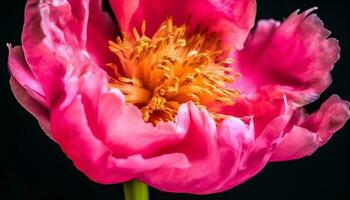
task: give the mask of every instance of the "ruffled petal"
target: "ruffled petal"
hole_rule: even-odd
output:
[[[150,123],[145,123],[142,118],[142,114],[138,108],[132,105],[126,106],[124,103],[124,99],[119,91],[114,91],[112,90],[105,93],[100,97],[99,105],[96,107],[97,111],[94,110],[88,99],[84,99],[86,111],[89,115],[87,116],[90,123],[91,128],[97,133],[96,136],[113,150],[115,150],[115,156],[126,157],[138,153],[146,157],[158,156],[159,151],[168,146],[175,144],[183,138],[185,133],[183,129],[175,127],[174,123],[163,123],[155,127]]]
[[[238,119],[233,119],[228,122],[219,130],[222,134],[217,134],[217,129],[214,121],[209,115],[207,111],[198,109],[193,103],[188,103],[181,106],[178,114],[177,123],[186,129],[186,136],[177,144],[164,149],[164,152],[180,152],[187,156],[192,166],[183,169],[175,168],[161,168],[146,172],[141,175],[140,180],[162,191],[175,192],[183,192],[187,193],[204,194],[211,193],[220,189],[224,186],[221,184],[232,171],[233,175],[238,170],[240,159],[245,152],[241,151],[240,147],[245,145],[248,149],[253,138],[248,137],[254,135],[253,130]],[[236,130],[229,130],[234,127]],[[223,145],[220,150],[219,145]]]
[[[245,143],[240,147],[240,151],[242,151],[240,159],[237,162],[237,171],[231,170],[231,173],[221,180],[215,192],[221,192],[229,189],[237,185],[242,183],[250,178],[254,176],[264,168],[269,160],[275,147],[281,136],[284,128],[288,122],[291,116],[290,112],[285,112],[285,113],[277,117],[270,121],[263,130],[258,135],[255,129],[255,135],[245,136],[249,138],[250,144]],[[234,129],[229,130],[232,135]],[[227,155],[222,158],[227,160]],[[236,140],[239,138],[233,138]]]
[[[226,43],[230,48],[241,49],[248,33],[254,24],[256,9],[256,0],[179,0],[162,1],[160,0],[110,0],[111,5],[117,17],[117,19],[123,32],[131,32],[133,27],[141,28],[142,21],[146,20],[147,25],[146,34],[152,36],[155,31],[164,20],[169,16],[173,17],[174,23],[177,24],[183,24],[189,22],[192,28],[199,26],[207,28],[211,31],[221,34],[225,45]]]
[[[159,150],[168,144],[172,144],[182,136],[179,133],[186,133],[181,129],[177,129],[166,124],[160,124],[159,127],[154,127],[150,124],[146,124],[142,119],[140,111],[135,106],[126,106],[123,95],[118,90],[109,88],[105,74],[97,68],[90,65],[86,67],[83,74],[79,76],[66,76],[64,80],[66,85],[65,90],[65,100],[51,108],[52,115],[53,133],[54,138],[69,158],[73,160],[78,169],[85,173],[88,177],[97,182],[106,184],[124,182],[137,177],[139,173],[161,167],[168,168],[183,168],[191,166],[186,157],[183,153],[173,152],[163,153]]]
[[[206,110],[200,110],[190,103],[186,105],[188,112],[180,111],[178,115],[180,120],[183,116],[189,122],[186,136],[176,147],[176,151],[183,153],[187,156],[191,164],[191,168],[178,169],[162,168],[145,173],[140,179],[151,186],[164,191],[175,192],[182,192],[198,194],[206,194],[220,192],[231,188],[241,183],[255,175],[265,166],[269,159],[277,142],[282,134],[284,126],[287,124],[290,118],[290,113],[286,113],[272,120],[258,136],[255,132],[252,119],[248,124],[237,118],[232,117],[223,121],[220,125],[216,126],[214,121],[209,115]],[[193,141],[197,144],[193,147]]]
[[[254,125],[256,130],[256,134],[260,134],[265,127],[274,119],[282,115],[289,110],[295,109],[291,102],[285,98],[285,96],[280,97],[281,93],[277,95],[272,91],[264,89],[260,89],[260,90],[246,94],[243,93],[240,97],[236,99],[234,105],[222,106],[219,112],[226,115],[239,117],[243,119],[250,119],[252,116],[254,119]]]
[[[181,168],[189,166],[186,156],[180,153],[172,153],[146,158],[139,154],[136,154],[125,157],[120,157],[114,153],[116,152],[96,137],[97,133],[93,133],[88,123],[87,118],[82,100],[82,96],[78,95],[71,104],[64,109],[58,107],[52,110],[52,129],[54,138],[68,157],[73,161],[76,167],[94,181],[106,184],[125,182],[138,176],[138,174],[148,170],[152,170],[161,167],[169,168],[170,167],[177,167]]]
[[[330,32],[324,28],[320,19],[314,14],[309,14],[315,9],[311,9],[299,14],[297,10],[282,23],[271,20],[263,20],[259,22],[256,29],[248,38],[242,51],[234,53],[235,58],[238,70],[243,76],[240,84],[244,89],[248,88],[252,89],[252,85],[257,89],[262,87],[266,87],[273,91],[288,95],[288,99],[300,105],[304,105],[314,100],[327,88],[331,81],[330,70],[331,72],[334,63],[338,60],[340,51],[337,40],[329,38]]]
[[[64,0],[52,1],[47,1],[29,0],[26,5],[25,18],[25,22],[22,35],[23,50],[27,61],[34,75],[42,87],[49,104],[57,101],[62,98],[64,87],[63,78],[68,70],[85,64],[83,63],[76,63],[76,54],[82,54],[82,48],[84,47],[86,39],[86,33],[84,26],[87,21],[86,10],[88,1],[73,1],[69,2]]]
[[[328,100],[323,103],[320,109],[316,112],[310,115],[306,116],[304,121],[299,126],[306,128],[311,131],[319,134],[320,140],[320,145],[324,144],[331,138],[333,134],[341,128],[346,122],[349,118],[350,114],[349,108],[350,104],[349,102],[341,99],[336,95],[332,95]]]
[[[327,101],[323,103],[320,109],[316,112],[309,115],[302,110],[297,111],[292,121],[293,126],[291,130],[285,134],[282,140],[278,145],[270,161],[280,161],[296,159],[310,155],[329,140],[333,134],[343,126],[350,117],[349,102],[342,100],[337,96],[333,94]]]
[[[94,54],[98,51],[99,46],[92,45],[92,43],[97,44],[97,40],[101,41],[103,37],[101,44],[104,43],[106,50],[107,46],[107,37],[113,34],[105,29],[109,29],[114,32],[115,27],[113,27],[111,19],[102,12],[99,0],[88,1],[68,0],[49,0],[45,1],[33,0],[29,0],[26,5],[25,20],[22,37],[23,48],[26,59],[34,75],[42,87],[49,104],[56,103],[63,100],[65,93],[65,77],[70,76],[79,76],[84,73],[86,66],[91,65],[95,67],[100,67],[94,63],[100,64],[106,60],[98,54]],[[89,11],[96,15],[89,19]],[[97,28],[101,28],[100,35],[97,35]],[[107,26],[102,29],[101,26]],[[89,40],[87,35],[91,36]]]
[[[123,95],[119,90],[110,88],[106,83],[106,79],[102,73],[99,77],[98,72],[88,72],[79,78],[81,79],[73,83],[78,85],[78,94],[82,96],[82,101],[89,126],[96,137],[100,140],[112,150],[117,157],[125,157],[136,154],[140,154],[146,157],[157,156],[159,152],[162,148],[177,142],[184,136],[185,132],[183,128],[176,127],[174,123],[159,123],[155,128],[151,123],[147,123],[142,119],[142,115],[139,109],[135,106],[125,104],[125,100]]]
[[[301,158],[312,154],[319,146],[319,138],[317,134],[299,126],[293,126],[293,128],[287,133],[286,133],[281,142],[277,145],[276,149],[271,158],[270,161],[276,161],[289,160]]]

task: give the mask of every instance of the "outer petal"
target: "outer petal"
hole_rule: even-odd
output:
[[[69,2],[64,0],[52,1],[29,0],[26,5],[25,22],[22,35],[22,40],[23,46],[12,48],[9,44],[9,68],[12,76],[11,85],[14,95],[23,106],[37,118],[40,124],[49,137],[52,138],[50,119],[50,110],[53,105],[62,101],[63,97],[68,97],[65,87],[64,79],[66,72],[70,72],[69,77],[73,74],[79,74],[88,60],[84,49],[86,38],[86,27],[85,27],[87,20],[86,9],[89,1],[71,1]]]
[[[264,87],[268,87],[270,91],[277,91],[288,95],[288,99],[303,105],[312,101],[322,92],[327,88],[331,81],[330,72],[334,64],[339,57],[339,48],[337,40],[329,38],[330,32],[323,27],[323,24],[315,14],[308,15],[314,9],[311,9],[300,14],[296,11],[282,23],[271,20],[264,20],[259,22],[257,28],[248,38],[242,51],[236,52],[235,57],[238,69],[243,75],[241,86],[253,85],[257,89]]]
[[[230,176],[222,183],[223,187],[218,190],[217,192],[226,190],[232,188],[232,187],[242,183],[250,178],[255,175],[262,170],[269,160],[277,143],[280,139],[287,124],[291,116],[291,112],[285,110],[285,112],[268,122],[261,132],[255,132],[255,139],[253,143],[250,148],[245,152],[245,156],[243,158],[240,162],[239,169],[234,176]]]
[[[319,138],[317,134],[306,129],[302,127],[295,125],[283,138],[281,142],[278,145],[270,160],[271,161],[276,161],[289,160],[301,158],[305,156],[310,155],[319,147]]]
[[[186,109],[181,108],[178,116],[180,122],[182,117],[186,118],[189,117],[188,122],[187,136],[176,146],[176,150],[186,154],[191,164],[190,168],[179,169],[169,168],[162,168],[150,171],[143,174],[140,179],[150,185],[164,191],[193,193],[198,194],[205,194],[223,191],[229,189],[253,176],[261,170],[268,161],[273,151],[276,142],[280,137],[283,131],[283,127],[289,122],[290,114],[283,115],[273,120],[262,132],[258,137],[254,132],[253,121],[248,125],[239,119],[233,117],[222,122],[220,126],[215,127],[215,123],[205,110],[198,110],[193,104],[189,104],[188,112],[182,112]],[[196,146],[193,146],[193,141],[196,141]]]
[[[63,78],[69,68],[80,66],[73,62],[77,54],[81,53],[81,49],[84,47],[86,39],[85,34],[84,25],[87,21],[86,14],[87,1],[82,1],[82,3],[75,2],[74,7],[67,1],[63,0],[53,1],[47,1],[29,0],[26,5],[25,20],[22,36],[22,41],[24,53],[27,61],[34,75],[42,87],[49,104],[58,101],[62,98],[64,87]]]
[[[47,106],[46,98],[44,94],[43,90],[41,86],[36,79],[33,74],[25,59],[22,48],[19,46],[12,48],[10,44],[8,44],[9,52],[8,64],[9,70],[13,78],[16,79],[17,84],[20,84],[23,89],[26,88],[28,94],[37,101],[45,107]]]
[[[262,89],[255,92],[252,92],[248,94],[243,94],[236,100],[234,105],[230,106],[225,106],[221,108],[220,113],[233,116],[239,117],[243,119],[248,119],[252,117],[254,118],[254,124],[257,134],[261,133],[264,128],[274,119],[282,115],[289,110],[295,109],[291,102],[286,98],[285,98],[280,94],[277,95],[273,93],[273,91]]]
[[[24,88],[13,78],[11,78],[10,81],[11,88],[15,97],[21,105],[37,119],[42,130],[51,138],[52,138],[51,128],[50,123],[50,117],[49,110],[44,106],[36,100],[29,95],[25,88]]]
[[[228,177],[234,177],[240,166],[239,164],[246,151],[242,151],[241,147],[246,148],[251,148],[253,137],[253,129],[246,125],[241,120],[235,119],[226,122],[220,130],[223,134],[218,134],[214,120],[209,115],[205,110],[198,110],[192,103],[181,105],[178,116],[178,123],[185,124],[187,135],[175,146],[170,146],[165,152],[172,151],[181,152],[187,156],[191,164],[189,168],[180,169],[172,168],[161,168],[146,172],[139,178],[149,185],[164,191],[203,194],[212,193],[224,187],[222,184]],[[236,128],[230,131],[229,128]]]
[[[270,161],[281,161],[301,158],[310,155],[329,140],[334,133],[341,128],[350,117],[350,113],[349,109],[350,103],[341,99],[337,96],[333,95],[325,102],[318,111],[309,115],[306,114],[301,110],[295,114],[294,119],[290,122],[294,125],[290,131],[286,133],[281,142],[277,147]]]
[[[8,44],[9,52],[9,58],[8,63],[11,74],[10,84],[12,90],[15,97],[22,106],[29,112],[36,117],[41,127],[48,136],[52,138],[51,134],[50,125],[50,116],[49,111],[47,105],[46,97],[44,96],[43,91],[41,87],[28,66],[24,57],[22,48],[18,46],[13,48]]]
[[[52,130],[55,134],[53,135],[55,140],[59,143],[62,149],[70,159],[72,159],[77,168],[80,170],[93,180],[98,182],[108,184],[128,181],[133,178],[138,174],[146,170],[151,170],[161,166],[168,167],[186,167],[188,164],[185,156],[177,153],[169,154],[164,154],[158,157],[146,158],[139,154],[137,154],[122,158],[115,156],[113,151],[101,141],[96,138],[89,127],[81,100],[81,96],[77,96],[77,98],[65,109],[56,108],[52,113]]]
[[[213,31],[222,35],[225,44],[229,44],[231,48],[241,49],[249,31],[253,27],[256,10],[256,4],[255,0],[171,0],[167,1],[157,0],[110,0],[110,2],[119,22],[121,29],[126,32],[131,31],[133,27],[140,28],[143,20],[146,20],[147,24],[147,34],[151,36],[161,23],[165,20],[167,16],[172,16],[176,24],[182,24],[190,21],[192,28],[196,28],[197,26],[208,27],[210,31]]]
[[[69,72],[71,76],[77,76],[84,72],[85,66],[97,63],[98,65],[110,60],[106,57],[102,57],[100,52],[107,52],[107,41],[113,34],[115,28],[111,19],[101,9],[101,2],[98,0],[86,0],[82,1],[76,0],[49,0],[45,1],[33,0],[29,0],[26,5],[25,20],[22,36],[23,49],[29,66],[34,75],[42,87],[49,104],[62,100],[65,88],[63,79]],[[89,12],[94,15],[89,18]]]

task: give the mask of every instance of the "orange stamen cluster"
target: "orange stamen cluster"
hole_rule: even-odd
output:
[[[115,42],[109,40],[109,50],[119,57],[120,67],[113,63],[106,64],[113,72],[109,80],[110,85],[119,89],[125,96],[126,102],[138,106],[143,114],[144,120],[155,124],[161,121],[173,121],[181,104],[190,101],[200,107],[204,107],[218,103],[232,104],[239,95],[238,91],[225,88],[225,84],[233,82],[234,80],[230,72],[231,68],[227,67],[231,62],[227,55],[228,51],[223,51],[220,42],[215,34],[210,34],[202,31],[189,34],[185,25],[179,26],[174,26],[170,17],[158,27],[159,28],[151,38],[145,35],[146,23],[143,21],[141,35],[134,27],[132,37],[124,34],[122,38],[118,37]]]

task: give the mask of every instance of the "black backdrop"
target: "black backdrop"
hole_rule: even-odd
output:
[[[60,148],[41,131],[35,119],[18,104],[11,93],[8,82],[9,76],[7,69],[7,55],[6,42],[10,42],[16,45],[20,44],[20,36],[23,22],[24,0],[1,1],[1,39],[0,48],[1,52],[0,81],[1,94],[0,99],[1,133],[0,138],[0,199],[26,199],[30,200],[57,199],[82,199],[86,200],[93,199],[123,199],[122,188],[121,184],[113,185],[102,185],[92,182],[77,170],[69,159],[61,152]],[[259,174],[243,184],[224,193],[202,196],[166,193],[150,188],[151,199],[155,200],[160,199],[229,199],[244,200],[261,198],[275,200],[286,199],[350,199],[350,175],[350,159],[349,155],[350,143],[349,123],[340,131],[323,147],[312,156],[300,160],[270,164]],[[345,0],[320,1],[314,0],[260,0],[258,4],[258,19],[269,18],[282,19],[298,8],[304,10],[314,6],[320,7],[317,13],[324,22],[326,27],[333,31],[332,36],[340,40],[340,44],[342,48],[341,58],[333,71],[333,83],[322,96],[320,100],[307,107],[310,111],[319,107],[321,101],[325,100],[330,94],[335,93],[346,99],[350,100],[350,91],[349,65],[350,32],[348,23],[350,18],[348,7]]]

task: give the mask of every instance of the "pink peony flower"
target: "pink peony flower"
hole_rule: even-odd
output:
[[[163,191],[205,194],[227,190],[245,181],[256,174],[270,161],[281,161],[301,158],[311,154],[327,142],[334,133],[343,126],[350,116],[349,103],[333,95],[315,113],[307,114],[302,107],[315,100],[331,83],[330,71],[339,57],[338,41],[329,37],[330,33],[311,9],[301,13],[297,11],[292,14],[282,23],[272,20],[260,20],[252,33],[257,3],[253,0],[187,0],[170,1],[150,0],[109,0],[123,35],[117,38],[117,26],[110,16],[103,11],[100,0],[27,0],[21,46],[9,47],[9,68],[12,76],[10,83],[14,94],[19,102],[36,117],[45,133],[58,144],[79,170],[94,181],[105,184],[118,183],[136,179]]]

